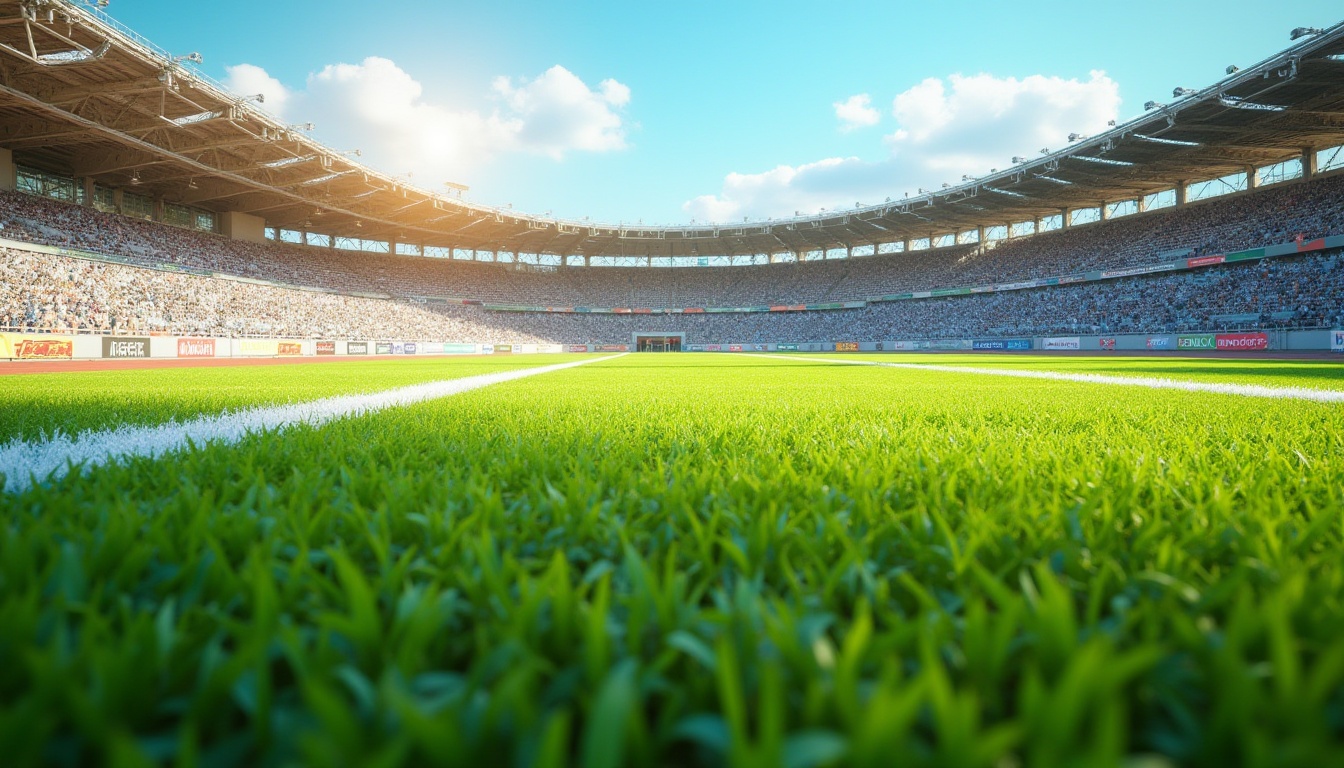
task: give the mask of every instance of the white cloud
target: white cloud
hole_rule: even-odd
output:
[[[963,174],[982,175],[994,167],[1005,168],[1013,155],[1032,154],[1042,148],[1056,149],[1066,144],[1069,132],[1093,133],[1104,129],[1107,121],[1117,117],[1120,104],[1118,85],[1103,72],[1095,71],[1085,80],[1034,75],[1026,78],[998,78],[985,74],[928,79],[894,97],[891,107],[899,127],[882,139],[888,155],[878,162],[854,158],[832,158],[795,167],[783,166],[757,174],[730,173],[718,195],[702,195],[686,202],[682,210],[696,219],[713,221],[792,216],[795,210],[813,214],[820,208],[852,208],[856,202],[873,203],[924,187],[933,189],[945,182],[957,184]]]
[[[553,66],[534,79],[496,78],[488,94],[494,103],[488,111],[437,103],[425,98],[423,85],[389,58],[370,57],[357,64],[332,64],[308,76],[304,89],[292,92],[258,66],[244,64],[229,68],[227,85],[237,93],[266,93],[265,108],[281,119],[316,123],[318,136],[338,149],[360,149],[366,162],[391,173],[414,172],[416,182],[432,188],[444,179],[463,179],[463,173],[502,153],[531,153],[562,160],[569,152],[607,152],[626,148],[626,125],[621,111],[630,102],[630,88],[611,78],[591,88],[563,66]]]
[[[868,93],[853,95],[845,101],[832,103],[836,117],[841,123],[841,130],[847,132],[862,127],[876,125],[880,119],[880,112],[871,106],[871,98]]]

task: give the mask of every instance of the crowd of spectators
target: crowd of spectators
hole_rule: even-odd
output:
[[[0,248],[0,326],[10,329],[346,338],[389,338],[530,343],[624,343],[632,332],[686,332],[688,343],[709,343],[999,336],[1334,326],[1343,324],[1344,272],[1339,255],[1315,255],[1102,282],[945,298],[875,303],[863,309],[791,313],[593,314],[494,312],[431,296],[525,305],[608,307],[734,307],[849,300],[920,290],[978,285],[1152,264],[1186,254],[1215,253],[1344,233],[1344,174],[1219,200],[995,243],[873,257],[746,267],[686,268],[563,268],[544,273],[499,265],[234,240],[18,193],[0,193],[0,237],[86,250],[115,257],[121,264]],[[268,280],[267,286],[230,278]]]

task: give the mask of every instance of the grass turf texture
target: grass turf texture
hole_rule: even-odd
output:
[[[516,357],[426,358],[390,361],[378,360],[285,365],[58,373],[0,377],[0,444],[14,438],[33,439],[60,431],[73,436],[84,430],[111,428],[125,424],[153,424],[257,406],[299,402],[339,395],[373,392],[423,382],[568,362],[593,355],[521,355]]]
[[[1319,404],[735,356],[630,356],[365,417],[79,474],[0,502],[0,752],[10,764],[357,765],[947,765],[1334,765],[1344,760],[1344,408]]]

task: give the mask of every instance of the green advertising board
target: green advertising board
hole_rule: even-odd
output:
[[[449,354],[474,354],[477,349],[476,344],[448,343],[443,343],[443,352]]]
[[[1193,335],[1181,335],[1177,337],[1177,349],[1187,349],[1210,350],[1216,349],[1216,338],[1214,334],[1197,334]]]
[[[776,344],[776,351],[798,351],[798,344]]]

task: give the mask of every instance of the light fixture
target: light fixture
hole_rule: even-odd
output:
[[[943,189],[945,189],[950,188],[951,184],[945,182],[941,185]]]
[[[176,63],[180,63],[185,61],[197,64],[203,64],[203,56],[198,52],[193,52],[183,56],[177,56],[172,59]]]
[[[1172,91],[1174,99],[1186,96],[1192,96],[1197,94],[1197,91],[1187,88],[1181,87],[1177,87]]]
[[[1086,138],[1084,135],[1077,133],[1070,133],[1068,136],[1068,142],[1074,142]]]
[[[306,123],[289,125],[288,129],[292,131],[301,131],[310,132],[314,130],[315,126],[311,121]]]
[[[1108,127],[1114,127],[1117,125],[1117,121],[1113,119],[1107,122]]]
[[[1043,155],[1048,155],[1051,151],[1047,148],[1042,148],[1039,152]]]
[[[187,185],[187,189],[194,190],[199,189],[198,185],[194,179],[195,178],[190,178]]]
[[[1013,156],[1010,161],[1014,164],[1020,164],[1026,162],[1026,158],[1019,156]]]
[[[1319,28],[1307,27],[1299,27],[1292,30],[1290,34],[1290,40],[1295,41],[1305,36],[1321,34],[1324,30]]]
[[[974,181],[974,177],[968,174],[963,174],[962,179],[964,181]]]
[[[1226,67],[1225,72],[1228,75],[1232,75],[1240,71],[1240,67],[1234,64],[1231,64]]]
[[[1159,102],[1154,101],[1150,100],[1144,104],[1144,111],[1150,111],[1166,106]]]
[[[130,185],[137,186],[141,184],[141,180],[137,169],[132,172],[130,180]]]

